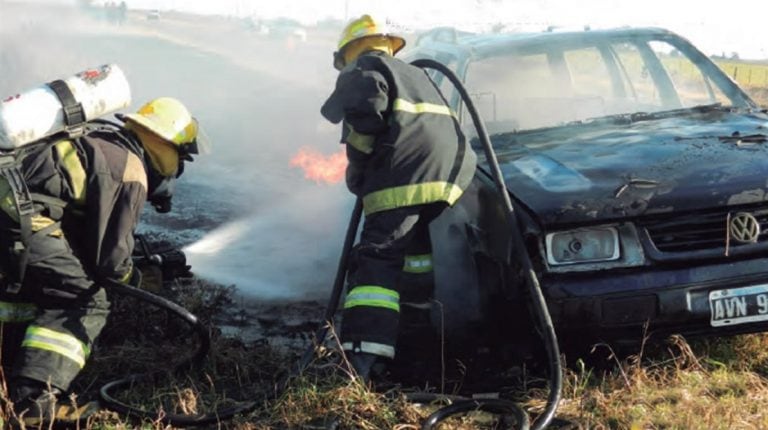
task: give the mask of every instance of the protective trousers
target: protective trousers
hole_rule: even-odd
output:
[[[22,287],[18,293],[9,292],[4,284],[0,293],[0,317],[3,338],[2,363],[6,374],[10,374],[11,386],[18,378],[28,378],[66,391],[84,366],[94,341],[104,327],[109,310],[109,303],[105,290],[94,283],[88,276],[63,235],[55,236],[46,236],[30,247],[30,257]]]
[[[342,316],[341,339],[343,349],[357,353],[362,352],[389,358],[394,358],[401,315],[401,305],[424,304],[430,300],[433,287],[431,249],[428,225],[446,205],[438,204],[412,206],[374,213],[366,217],[359,243],[351,250],[348,278],[348,288]]]

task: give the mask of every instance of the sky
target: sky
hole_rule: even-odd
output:
[[[713,2],[697,0],[432,0],[389,0],[385,2],[374,0],[284,0],[278,1],[248,0],[125,0],[129,7],[183,10],[196,13],[246,16],[251,14],[268,17],[289,16],[309,24],[328,17],[343,19],[370,13],[387,18],[404,28],[425,28],[441,25],[450,25],[472,29],[487,27],[498,21],[506,23],[509,29],[540,30],[551,25],[578,28],[586,26],[597,28],[624,26],[661,26],[674,31],[689,39],[709,55],[738,53],[741,58],[762,59],[768,58],[768,38],[763,37],[768,6],[764,0],[742,0],[734,8],[730,2]]]

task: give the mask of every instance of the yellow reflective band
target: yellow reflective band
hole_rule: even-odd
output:
[[[75,202],[81,205],[85,203],[86,179],[86,172],[79,158],[76,150],[72,142],[68,140],[62,140],[55,144],[56,149],[62,164],[69,177]]]
[[[31,226],[31,230],[34,232],[39,231],[55,223],[53,219],[40,215],[35,215],[30,218]],[[60,229],[56,229],[48,234],[48,236],[59,237],[63,237],[63,231]]]
[[[119,281],[122,283],[128,283],[132,276],[133,272],[133,270],[137,270],[133,268],[127,272],[121,277]]]
[[[31,321],[34,318],[38,308],[32,303],[17,303],[0,301],[0,322],[14,323]]]
[[[433,268],[432,259],[432,254],[425,254],[423,255],[406,255],[404,265],[403,272],[410,273],[415,273],[419,274],[432,272]]]
[[[354,288],[347,294],[344,305],[344,309],[360,306],[378,307],[390,309],[399,312],[399,295],[396,291],[377,286],[359,286]]]
[[[366,215],[382,211],[396,208],[443,201],[452,206],[464,192],[457,185],[442,181],[417,184],[413,184],[389,188],[373,192],[363,197],[363,201],[364,211]]]
[[[399,98],[393,102],[393,110],[406,112],[416,114],[428,113],[455,116],[448,106],[429,103],[415,103]]]
[[[54,331],[43,327],[35,326],[30,326],[26,331],[25,337],[22,343],[22,347],[38,349],[49,351],[66,357],[78,364],[80,368],[84,367],[86,359],[90,352],[88,347],[78,339],[71,335]]]
[[[375,138],[374,136],[358,133],[347,123],[348,130],[349,128],[349,133],[346,137],[346,142],[352,146],[359,151],[364,153],[369,154],[373,152],[373,146]]]

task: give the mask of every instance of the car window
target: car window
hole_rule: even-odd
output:
[[[562,81],[555,77],[546,54],[529,54],[491,57],[471,63],[467,69],[465,85],[476,107],[485,121],[489,131],[531,128],[544,126],[557,118],[548,118],[544,106],[548,100],[561,96]],[[463,123],[468,125],[471,121],[468,115],[462,115]],[[558,112],[550,112],[552,117],[559,116]]]
[[[604,96],[612,93],[611,81],[606,64],[599,50],[595,47],[586,47],[588,48],[568,50],[564,52],[563,56],[568,66],[570,72],[574,96]]]
[[[683,55],[671,45],[662,41],[653,41],[648,44],[652,50],[661,61],[675,88],[682,106],[687,107],[716,103],[730,104],[729,99],[714,85],[703,74],[699,67],[687,57]]]
[[[583,48],[563,51],[563,57],[568,68],[572,85],[572,92],[567,103],[563,107],[569,110],[569,120],[580,120],[608,115],[606,108],[606,99],[611,99],[614,93],[611,76],[605,58],[597,47],[587,47]]]
[[[464,78],[465,84],[490,133],[504,132],[562,125],[567,122],[587,120],[604,116],[668,110],[715,103],[734,104],[695,63],[667,42],[633,39],[595,44],[571,43],[559,45],[538,45],[501,53],[483,58],[475,58],[467,66]],[[471,118],[462,112],[462,125],[471,133]]]
[[[626,113],[628,111],[656,111],[662,109],[662,102],[656,85],[637,46],[633,43],[624,42],[612,45],[612,49],[618,60],[621,76],[623,90],[620,97],[612,101],[612,114]]]

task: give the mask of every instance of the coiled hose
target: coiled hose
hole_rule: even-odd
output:
[[[131,386],[134,384],[155,378],[160,373],[144,373],[142,374],[133,374],[121,379],[109,382],[101,387],[99,394],[102,402],[106,408],[133,418],[159,421],[166,425],[185,427],[199,426],[218,423],[230,419],[236,415],[253,410],[257,406],[257,402],[248,402],[206,414],[186,415],[167,413],[160,414],[131,406],[113,398],[113,391]],[[192,326],[200,341],[197,351],[192,356],[178,364],[176,370],[183,370],[201,364],[210,349],[210,337],[207,329],[196,316],[174,302],[141,289],[113,280],[108,280],[108,286],[110,290],[123,295],[135,298],[167,310],[176,315]]]

